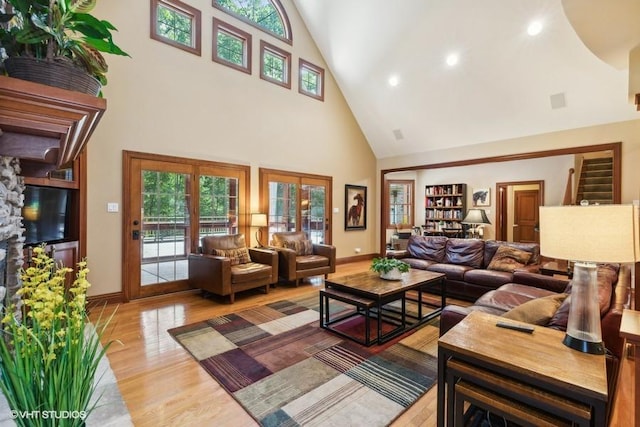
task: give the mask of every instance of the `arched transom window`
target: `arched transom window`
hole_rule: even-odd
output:
[[[292,40],[291,30],[288,18],[284,9],[279,0],[213,0],[213,6],[226,12],[246,22],[291,44]]]

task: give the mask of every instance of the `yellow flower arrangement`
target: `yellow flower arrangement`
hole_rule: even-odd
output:
[[[69,289],[65,289],[66,277],[73,269],[58,265],[47,255],[43,247],[36,247],[33,252],[32,265],[21,272],[22,287],[17,293],[22,297],[19,306],[7,307],[2,320],[2,336],[0,340],[0,388],[6,397],[13,417],[19,426],[83,426],[86,418],[98,402],[91,399],[96,387],[95,375],[99,363],[111,342],[101,346],[100,340],[111,318],[103,322],[99,319],[93,333],[86,311],[86,292],[90,285],[87,279],[88,269],[85,261],[79,263],[76,277]]]

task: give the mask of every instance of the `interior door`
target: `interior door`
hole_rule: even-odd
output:
[[[125,207],[124,282],[125,298],[132,299],[189,289],[188,279],[187,256],[191,249],[192,229],[192,200],[191,193],[193,174],[193,166],[186,164],[136,158],[129,158],[125,167],[128,167],[128,199]]]
[[[539,217],[539,190],[520,190],[514,192],[514,214],[513,237],[515,242],[527,242],[539,243],[539,234],[536,230],[538,225]]]

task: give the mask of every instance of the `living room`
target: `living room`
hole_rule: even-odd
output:
[[[264,212],[267,196],[260,180],[262,171],[284,171],[302,175],[330,177],[332,186],[327,206],[331,230],[330,241],[336,248],[341,273],[363,269],[389,242],[384,226],[383,175],[397,172],[416,180],[416,226],[423,219],[422,192],[425,185],[456,182],[459,175],[469,188],[494,188],[498,182],[544,179],[545,203],[561,204],[571,160],[563,158],[526,158],[512,163],[501,160],[526,154],[620,142],[621,203],[628,204],[640,199],[640,170],[634,165],[640,156],[640,113],[627,98],[627,70],[611,69],[585,47],[578,48],[579,63],[598,68],[597,73],[611,79],[600,85],[608,90],[619,89],[624,79],[624,91],[615,93],[618,104],[603,104],[562,122],[563,110],[550,112],[545,122],[512,130],[512,121],[528,122],[527,116],[500,118],[500,114],[519,109],[519,104],[504,106],[494,115],[477,113],[480,119],[492,125],[480,128],[476,136],[468,115],[462,117],[450,136],[417,132],[419,126],[393,124],[398,117],[379,117],[387,110],[377,109],[382,104],[406,108],[390,91],[383,62],[393,62],[394,56],[370,58],[357,49],[346,59],[335,50],[343,40],[346,46],[364,35],[349,37],[349,25],[343,23],[336,42],[326,28],[341,21],[338,15],[324,15],[312,1],[281,0],[293,35],[292,43],[276,38],[213,6],[209,0],[184,0],[184,4],[201,12],[200,51],[198,55],[151,38],[149,2],[99,1],[94,14],[113,23],[119,29],[114,38],[132,57],[109,56],[108,84],[102,89],[109,106],[87,147],[86,252],[91,268],[89,295],[93,301],[126,301],[128,275],[126,246],[133,217],[127,216],[129,188],[123,152],[155,156],[159,162],[180,159],[238,165],[249,170],[239,229],[256,245],[255,229],[250,226],[249,213]],[[137,299],[118,308],[125,322],[137,323],[120,338],[124,347],[114,346],[109,354],[129,410],[139,405],[134,417],[135,425],[221,422],[251,425],[252,421],[221,388],[211,385],[212,381],[165,332],[185,322],[192,323],[255,305],[316,291],[321,282],[311,280],[296,288],[280,286],[267,296],[251,292],[231,306],[190,294],[167,294],[143,303],[154,307],[146,313]],[[211,60],[213,17],[252,36],[252,73],[242,72]],[[259,39],[291,54],[292,81],[289,89],[261,78]],[[367,227],[348,231],[343,225],[346,213],[345,193],[347,185],[366,187],[368,196],[366,206]],[[323,101],[299,93],[297,77],[300,58],[323,70]],[[182,392],[179,404],[173,404],[170,392],[153,402],[150,396],[160,387],[183,387],[193,396],[211,394],[210,402],[190,405]],[[409,18],[413,9],[426,13],[416,1],[407,12],[378,3],[378,13],[389,12],[389,19]],[[562,83],[545,90],[542,101],[521,97],[520,104],[549,102],[548,96],[564,90]],[[349,2],[344,19],[364,19],[359,2]],[[540,9],[562,14],[562,1],[540,1]],[[585,107],[583,98],[570,91],[567,96],[568,107]],[[459,4],[461,22],[469,22],[469,1]],[[359,62],[375,71],[365,76],[361,68],[351,69],[343,63]],[[469,93],[462,93],[442,104],[467,103]],[[365,86],[379,98],[358,98]],[[496,94],[500,91],[499,78],[487,83]],[[491,222],[495,222],[495,198],[488,209]],[[370,40],[379,41],[375,31],[382,20],[376,20]],[[481,98],[473,100],[478,112],[486,101]],[[495,237],[495,227],[488,226],[486,238]],[[590,81],[589,85],[600,95],[599,83]],[[422,425],[434,425],[435,419],[421,420]],[[551,69],[541,68],[539,74],[554,74]],[[419,40],[413,42],[411,50],[421,49]],[[107,206],[114,203],[121,208],[108,211]],[[562,67],[578,72],[578,65]],[[505,6],[494,2],[487,9]],[[563,32],[570,27],[563,17]],[[188,372],[182,379],[175,371]],[[370,123],[380,121],[380,130]]]

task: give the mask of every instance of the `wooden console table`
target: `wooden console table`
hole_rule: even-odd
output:
[[[507,319],[481,312],[472,312],[466,318],[440,338],[438,350],[438,426],[462,426],[463,402],[470,402],[481,408],[502,416],[512,421],[529,425],[559,425],[606,426],[607,382],[605,359],[604,355],[593,355],[573,350],[562,344],[564,333],[537,325],[531,334],[495,326],[498,321]]]

